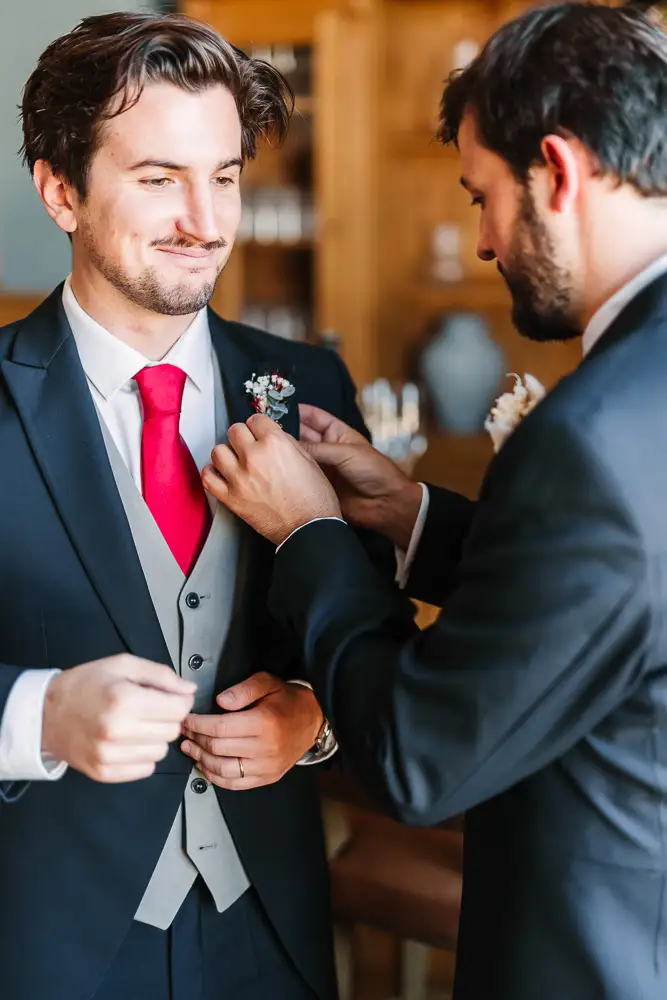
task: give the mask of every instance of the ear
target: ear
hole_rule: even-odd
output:
[[[65,181],[54,174],[50,165],[46,160],[40,159],[35,164],[33,172],[33,181],[37,191],[49,215],[62,231],[72,234],[77,230],[77,221],[75,212],[76,196],[73,188]]]
[[[550,134],[542,138],[541,149],[546,165],[549,206],[553,211],[560,212],[566,211],[572,207],[578,196],[581,182],[581,162],[571,142],[561,136]]]

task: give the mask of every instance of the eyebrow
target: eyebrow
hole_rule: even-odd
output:
[[[148,158],[132,165],[129,169],[133,171],[146,168],[151,167],[178,172],[186,172],[189,168],[185,165],[176,163],[168,160],[152,159]],[[243,160],[238,157],[221,161],[214,169],[214,173],[234,167],[243,168]]]

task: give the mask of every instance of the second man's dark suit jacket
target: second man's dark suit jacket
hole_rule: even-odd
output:
[[[331,717],[351,767],[394,814],[411,824],[434,824],[467,811],[463,900],[455,1000],[664,1000],[667,995],[667,277],[662,277],[630,303],[575,373],[560,384],[515,431],[490,466],[478,504],[433,488],[429,515],[410,581],[411,594],[443,606],[438,623],[422,634],[415,630],[409,602],[376,573],[349,528],[334,521],[305,526],[279,550],[270,606],[299,640],[315,689]]]

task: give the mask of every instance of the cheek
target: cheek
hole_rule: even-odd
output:
[[[216,207],[216,215],[220,229],[227,234],[234,234],[238,228],[241,220],[242,204],[240,190],[237,188],[232,191],[226,193],[220,197]]]

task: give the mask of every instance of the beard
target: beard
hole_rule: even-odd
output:
[[[524,188],[523,199],[506,265],[498,268],[508,287],[512,298],[512,320],[518,332],[527,338],[538,342],[565,341],[581,336],[583,331],[574,306],[572,274],[555,263],[555,247],[544,223],[539,217],[529,190]]]
[[[151,312],[168,316],[189,315],[198,312],[208,304],[213,294],[216,281],[224,266],[224,261],[220,266],[213,280],[206,281],[198,287],[192,287],[185,282],[168,285],[163,281],[156,267],[148,267],[135,278],[124,271],[120,264],[103,255],[95,240],[91,227],[79,225],[79,230],[82,242],[91,261],[102,277],[134,305]],[[151,246],[193,247],[193,242],[177,237],[170,240],[155,240]],[[212,244],[206,244],[201,248],[209,250],[227,247],[227,240],[221,239]]]

